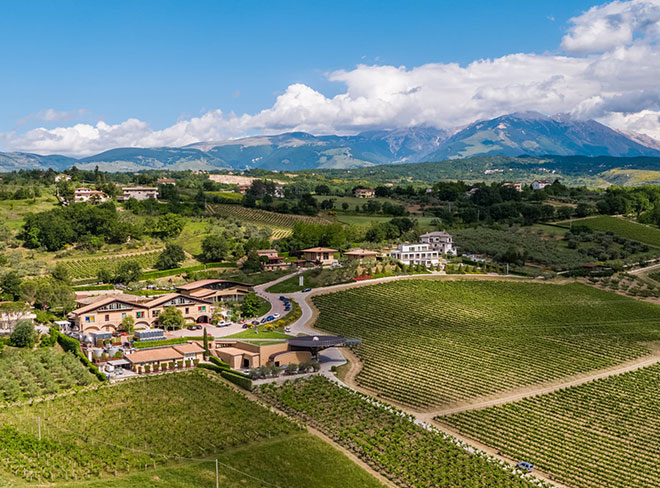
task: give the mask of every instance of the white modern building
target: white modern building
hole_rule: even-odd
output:
[[[390,255],[405,265],[422,265],[427,267],[436,266],[439,264],[440,260],[438,251],[430,249],[429,244],[419,243],[414,244],[399,244],[397,249],[391,251]]]
[[[531,185],[533,190],[541,190],[548,186],[549,186],[553,183],[552,182],[548,180],[534,180]]]
[[[457,254],[456,249],[453,244],[452,236],[445,232],[441,231],[436,231],[427,233],[420,236],[420,242],[424,244],[428,244],[430,249],[439,252],[439,253],[455,255]]]

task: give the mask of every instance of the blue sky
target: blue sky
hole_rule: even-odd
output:
[[[566,50],[565,36],[580,25],[570,20],[603,3],[579,0],[491,1],[328,2],[276,1],[61,1],[4,1],[0,6],[0,67],[0,149],[47,148],[34,143],[38,135],[42,140],[60,136],[55,132],[29,133],[37,127],[52,129],[83,123],[93,128],[101,121],[112,126],[136,118],[142,125],[127,126],[104,144],[153,144],[188,141],[178,136],[131,140],[126,131],[159,131],[221,109],[222,129],[197,131],[198,139],[206,135],[234,137],[246,133],[302,127],[313,132],[346,131],[396,124],[458,125],[464,121],[459,117],[375,116],[379,109],[353,117],[333,111],[336,121],[326,126],[318,120],[308,127],[304,123],[318,115],[314,103],[327,104],[317,93],[334,103],[342,103],[342,93],[354,100],[369,85],[374,89],[393,78],[385,72],[363,81],[360,66],[414,69],[435,64],[446,66],[458,62],[463,68],[480,59],[495,60],[517,53],[551,59],[554,55],[583,59],[592,55],[589,49]],[[231,114],[253,116],[277,105],[277,97],[286,94],[311,114],[291,114],[289,104],[280,118],[267,114],[256,122],[227,122]],[[52,146],[52,150],[72,153],[96,150],[75,140]],[[466,106],[466,119],[485,115]],[[544,77],[550,81],[553,68],[564,77],[564,67],[551,67]],[[647,2],[655,5],[657,0],[634,0],[625,3]],[[538,109],[547,112],[555,107],[540,105]],[[410,91],[422,87],[411,80]],[[600,54],[613,46],[593,50]],[[635,47],[624,39],[623,46]],[[186,133],[195,140],[189,126]]]

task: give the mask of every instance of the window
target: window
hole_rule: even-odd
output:
[[[189,314],[189,308],[186,307],[185,310],[185,314]]]
[[[153,310],[152,313],[152,317],[158,317],[158,316],[160,312],[159,310]]]
[[[106,314],[105,317],[104,321],[105,320],[107,323],[110,319],[110,318],[109,314]]]
[[[91,321],[91,323],[95,322],[95,317],[93,316],[86,316],[85,318],[85,322],[90,323]]]
[[[199,306],[198,308],[198,312],[205,312],[206,307],[204,306]]]
[[[143,311],[139,311],[137,312],[136,313],[136,318],[142,318],[144,317],[144,313]]]
[[[126,317],[126,313],[122,313],[122,319]]]

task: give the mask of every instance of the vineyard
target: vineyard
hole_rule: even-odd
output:
[[[78,386],[86,386],[96,381],[94,377],[75,355],[68,353],[62,353],[53,348],[43,348],[35,351],[17,350],[6,348],[0,354],[0,402],[11,403],[57,393]]]
[[[468,451],[466,447],[436,431],[427,430],[415,424],[412,418],[404,415],[394,409],[378,405],[366,397],[330,382],[326,377],[316,376],[306,380],[302,379],[287,382],[279,388],[271,384],[261,386],[260,395],[288,413],[299,416],[309,424],[354,453],[373,468],[393,481],[397,486],[423,488],[457,487],[527,487],[538,486],[483,454]]]
[[[620,218],[604,215],[585,219],[573,221],[574,226],[583,225],[595,231],[611,232],[618,236],[637,241],[653,246],[660,247],[660,229],[644,225]],[[564,227],[568,227],[568,223],[563,223]]]
[[[305,488],[311,460],[307,456],[315,453],[321,466],[316,471],[329,470],[320,474],[331,481],[323,486],[343,488],[341,473],[352,473],[348,480],[356,486],[375,487],[380,485],[336,451],[310,436],[294,423],[250,401],[220,381],[196,369],[190,372],[129,381],[116,386],[106,386],[34,405],[29,408],[15,407],[0,410],[0,480],[7,476],[43,483],[73,481],[79,487],[81,481],[103,479],[113,480],[138,475],[146,469],[152,473],[159,468],[178,467],[183,463],[202,463],[223,454],[225,463],[271,480],[277,480],[281,486]],[[238,482],[252,475],[238,474],[223,468],[223,472],[238,478],[237,483],[228,486],[264,486],[253,481],[247,485]],[[287,450],[300,456],[288,459],[286,470],[272,460],[282,459]],[[299,440],[308,448],[309,454],[290,447]],[[138,486],[128,480],[124,486]],[[231,454],[234,450],[238,453],[236,461]],[[107,486],[119,486],[113,482]]]
[[[523,459],[552,474],[554,478],[571,486],[590,488],[660,487],[660,399],[657,394],[660,383],[660,364],[650,367],[571,388],[505,405],[443,417],[440,420],[516,459]]]
[[[211,206],[215,214],[225,217],[231,217],[237,219],[242,222],[251,223],[271,228],[273,231],[273,239],[279,239],[290,235],[292,227],[298,222],[302,222],[318,224],[327,224],[331,221],[318,217],[306,216],[290,214],[284,214],[258,209],[228,204],[221,204]]]
[[[428,408],[464,401],[515,388],[554,380],[570,375],[610,366],[648,354],[649,349],[639,342],[660,340],[660,307],[576,283],[561,285],[525,282],[464,280],[452,281],[408,280],[349,289],[312,298],[320,313],[316,327],[344,336],[362,338],[362,343],[355,351],[364,364],[357,378],[358,384],[378,393],[384,397],[415,408]]]
[[[161,250],[141,254],[118,256],[109,256],[94,258],[88,258],[58,261],[65,266],[69,273],[69,276],[73,279],[79,279],[96,277],[100,269],[107,268],[113,271],[121,262],[130,261],[134,261],[138,263],[143,270],[149,269],[153,268]]]

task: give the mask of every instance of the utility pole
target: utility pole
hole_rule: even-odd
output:
[[[216,488],[219,488],[219,480],[218,465],[218,461],[216,458],[215,463],[216,481]]]

